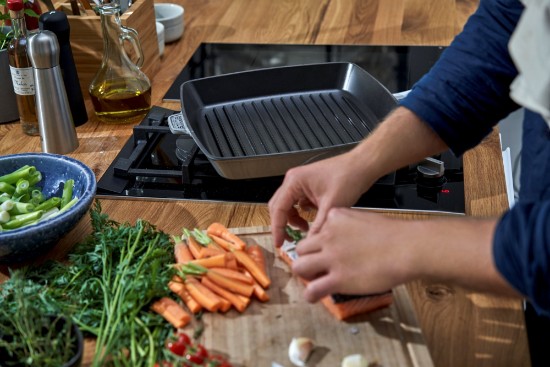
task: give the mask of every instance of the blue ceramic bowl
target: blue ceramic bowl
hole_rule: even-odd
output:
[[[54,196],[61,196],[64,182],[69,179],[74,179],[73,197],[79,197],[78,202],[66,212],[32,225],[17,229],[0,232],[0,264],[8,264],[26,262],[46,253],[66,234],[75,226],[89,209],[95,196],[96,190],[96,179],[92,170],[81,162],[67,156],[44,153],[25,153],[0,157],[0,176],[14,171],[22,166],[27,165],[35,166],[42,174],[42,179],[36,186],[40,187],[47,198]]]

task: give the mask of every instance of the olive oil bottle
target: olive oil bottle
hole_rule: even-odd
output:
[[[106,80],[101,83],[96,85],[89,91],[96,115],[100,121],[113,124],[124,123],[137,122],[146,115],[150,109],[151,103],[151,90],[150,86],[142,85],[142,80],[120,78],[116,79]]]
[[[151,84],[148,78],[140,69],[143,63],[143,54],[136,30],[121,25],[119,14],[120,8],[119,4],[109,3],[99,7],[104,43],[104,52],[101,65],[89,87],[89,92],[97,118],[104,123],[115,124],[137,123],[147,114],[151,107]],[[137,63],[131,61],[123,46],[124,42],[129,42],[132,46],[137,58]]]

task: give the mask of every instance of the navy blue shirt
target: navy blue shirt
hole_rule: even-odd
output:
[[[455,154],[460,155],[480,142],[500,120],[519,107],[509,96],[510,85],[518,73],[508,53],[508,43],[524,8],[519,0],[482,0],[477,11],[470,17],[462,32],[445,51],[436,65],[414,87],[401,104],[411,110],[427,123],[446,143]],[[527,297],[541,314],[550,315],[550,129],[541,116],[526,110],[523,125],[521,184],[518,203],[501,218],[496,229],[493,246],[493,255],[497,268],[510,284]]]

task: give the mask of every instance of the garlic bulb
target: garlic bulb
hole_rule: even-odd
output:
[[[290,361],[296,366],[301,367],[306,366],[306,362],[312,352],[314,348],[314,344],[312,340],[308,338],[304,337],[299,337],[297,338],[293,338],[290,344],[288,353]]]
[[[345,357],[342,361],[341,367],[368,367],[368,363],[367,359],[363,356],[359,354],[353,354],[355,355],[350,355]]]

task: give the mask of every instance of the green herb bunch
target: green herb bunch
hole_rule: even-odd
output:
[[[70,313],[81,330],[96,337],[96,348],[92,366],[153,366],[164,348],[164,342],[173,329],[163,318],[149,311],[148,305],[156,298],[171,295],[167,285],[175,271],[168,265],[173,263],[173,248],[168,235],[160,231],[146,221],[138,220],[135,225],[117,223],[101,212],[100,202],[96,201],[91,213],[93,233],[85,242],[76,245],[67,263],[55,262],[29,271],[28,276],[35,283],[43,287],[40,295],[42,306],[50,310],[60,310]]]
[[[54,315],[47,312],[40,306],[41,302],[39,298],[40,285],[24,279],[24,271],[14,271],[11,276],[11,280],[0,290],[0,302],[2,306],[0,310],[0,351],[4,354],[0,356],[0,360],[7,366],[61,366],[74,356],[78,348],[76,336],[71,332],[72,323],[70,318],[59,314]]]

